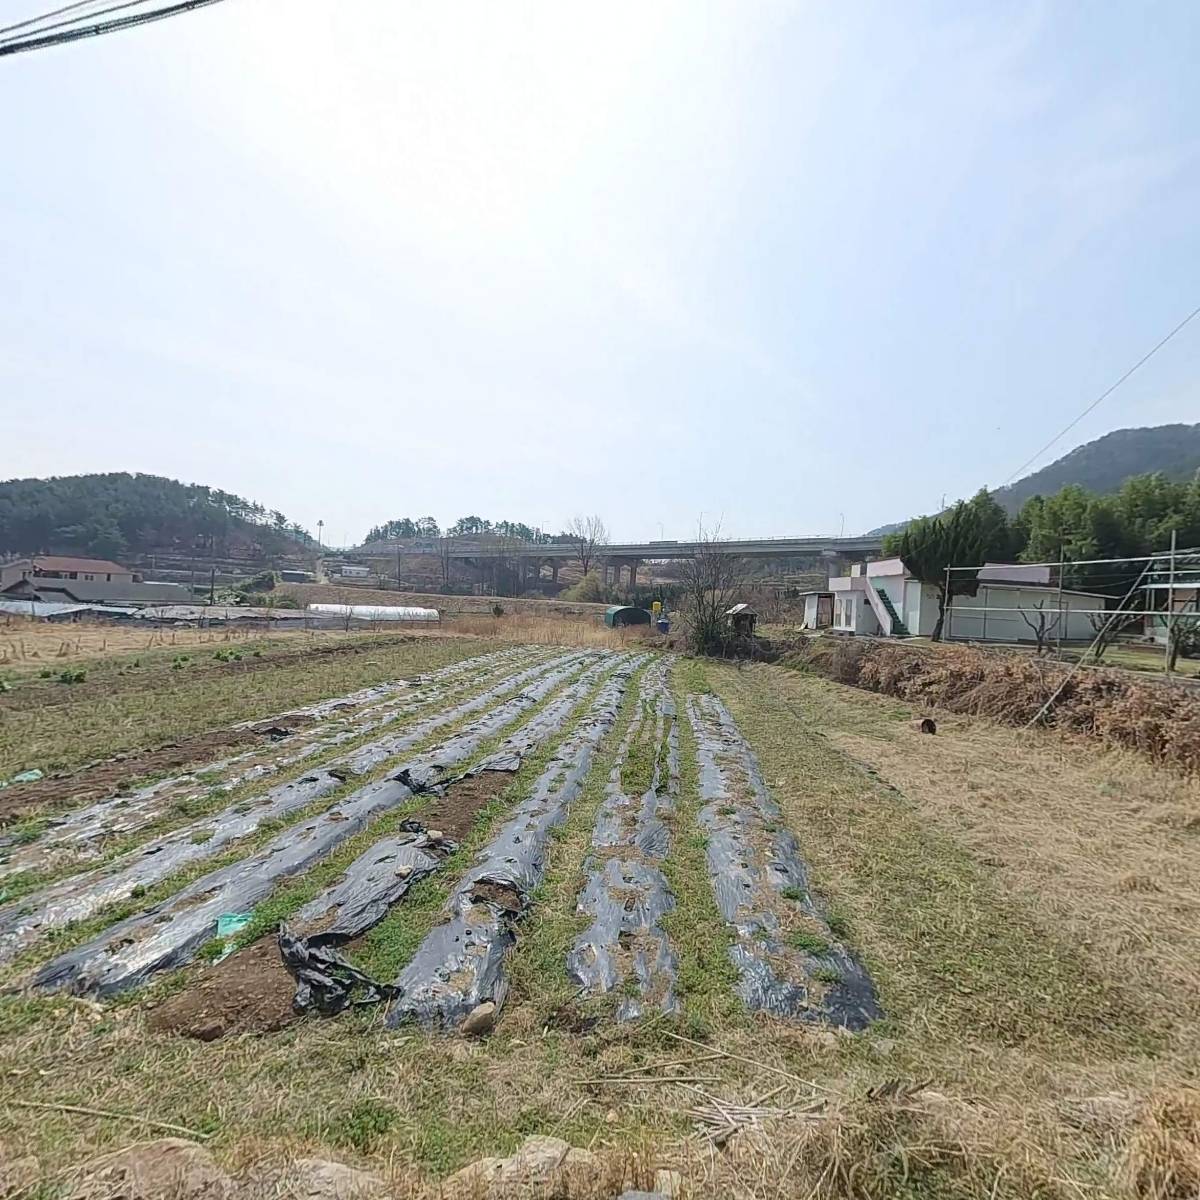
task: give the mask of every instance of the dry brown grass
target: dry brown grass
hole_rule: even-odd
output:
[[[594,617],[570,618],[560,616],[548,617],[523,613],[506,614],[499,618],[486,614],[457,616],[444,620],[443,627],[446,632],[482,637],[490,640],[523,644],[556,645],[605,648],[617,650],[655,644],[658,638],[643,627],[611,629]]]
[[[0,669],[43,668],[90,659],[173,646],[182,649],[199,646],[236,646],[246,642],[282,641],[302,637],[327,639],[345,636],[342,631],[328,630],[223,628],[215,629],[134,627],[87,621],[59,624],[8,615],[0,620]]]
[[[912,712],[883,697],[861,695],[824,682],[800,679],[798,689],[819,704],[822,732],[829,742],[916,803],[924,819],[947,832],[1011,892],[1036,905],[1052,926],[1155,996],[1158,1004],[1184,1021],[1200,1015],[1194,963],[1200,962],[1200,780],[1151,767],[1140,755],[1117,749],[1096,749],[1079,737],[1064,739],[1046,732],[1019,730],[968,717],[942,715],[933,738],[915,732],[907,721]],[[792,687],[771,668],[755,668],[787,695]]]
[[[1200,770],[1200,694],[1192,689],[1150,682],[1120,671],[1088,669],[1071,674],[1068,667],[1018,654],[999,653],[972,647],[900,644],[863,639],[821,638],[808,641],[785,659],[785,665],[818,672],[836,680],[919,704],[1023,726],[1037,718],[1044,705],[1051,703],[1040,720],[1050,728],[1094,737],[1108,745],[1135,749],[1159,761],[1191,771]]]
[[[1131,1194],[1139,1200],[1191,1200],[1200,1195],[1200,1092],[1190,1088],[1180,1088],[1153,1095],[1140,1114],[1126,1149],[1124,1164],[1125,1181]]]

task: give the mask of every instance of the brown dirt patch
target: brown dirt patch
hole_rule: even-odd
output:
[[[422,813],[421,818],[426,828],[440,831],[445,836],[459,841],[471,830],[481,810],[517,777],[513,772],[485,771],[477,775],[465,778],[451,785],[443,796],[435,798],[429,809]]]
[[[152,1010],[147,1023],[154,1032],[176,1034],[204,1041],[212,1041],[229,1034],[271,1032],[282,1029],[301,1018],[291,1007],[296,984],[283,965],[275,939],[269,936],[234,954],[217,966],[205,968],[195,978],[190,988],[171,997]]]
[[[0,823],[18,818],[34,810],[65,807],[69,804],[99,799],[114,793],[123,783],[212,760],[229,749],[279,738],[282,730],[295,731],[313,724],[313,717],[296,713],[272,718],[241,728],[218,729],[164,745],[148,751],[122,755],[63,774],[24,784],[15,784],[0,792]]]
[[[274,937],[265,937],[214,967],[204,968],[187,990],[169,998],[152,1012],[147,1022],[152,1030],[211,1041],[232,1033],[266,1033],[284,1028],[301,1018],[291,1007],[296,984],[285,968]],[[438,830],[445,836],[460,840],[472,827],[481,809],[515,779],[513,773],[486,771],[453,784],[422,816],[426,828]],[[305,928],[308,934],[318,931],[324,920]],[[352,954],[355,942],[341,948],[343,953]]]

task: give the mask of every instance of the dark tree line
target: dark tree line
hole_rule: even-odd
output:
[[[110,473],[0,482],[0,554],[36,554],[73,552],[107,558],[166,550],[220,554],[251,547],[278,553],[300,550],[314,542],[310,534],[283,514],[222,490],[146,474]]]
[[[884,553],[899,556],[913,576],[939,589],[939,618],[932,637],[939,638],[946,608],[956,595],[974,595],[979,584],[974,571],[952,571],[947,588],[946,566],[978,566],[988,562],[1045,562],[1111,559],[1119,561],[1066,567],[1062,582],[1068,587],[1121,597],[1138,578],[1143,564],[1123,560],[1165,552],[1174,531],[1179,549],[1200,549],[1200,474],[1180,483],[1156,473],[1129,477],[1114,494],[1100,495],[1072,483],[1049,496],[1034,495],[1011,520],[986,489],[940,514],[910,521],[904,530],[884,538]]]
[[[551,544],[574,541],[573,535],[565,532],[554,534],[534,528],[524,523],[504,520],[496,522],[473,515],[460,518],[443,530],[434,517],[427,516],[415,519],[407,517],[397,518],[371,528],[365,537],[365,542],[445,537],[491,537],[537,544]]]

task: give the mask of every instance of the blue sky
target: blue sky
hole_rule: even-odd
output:
[[[1200,78],[1194,68],[1200,12],[1196,3],[914,4],[331,4],[305,0],[232,0],[136,31],[0,60],[0,262],[0,477],[137,469],[220,486],[282,510],[340,544],[389,516],[477,514],[557,527],[576,513],[601,513],[616,538],[688,536],[700,519],[733,536],[859,531],[1001,482],[1200,301]],[[1036,464],[1115,427],[1200,420],[1200,320]],[[53,5],[0,0],[14,20]]]

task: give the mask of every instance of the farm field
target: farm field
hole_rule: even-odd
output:
[[[87,679],[68,686],[26,671],[0,697],[0,779],[37,766],[46,778],[0,789],[0,1189],[40,1197],[125,1195],[120,1170],[140,1149],[165,1162],[164,1136],[202,1145],[213,1191],[169,1195],[282,1196],[301,1161],[321,1159],[370,1172],[372,1195],[617,1197],[625,1189],[736,1197],[1188,1197],[1200,1183],[1200,981],[1200,786],[1131,753],[943,713],[936,737],[919,734],[906,705],[783,668],[677,657],[642,642],[352,634],[257,645],[239,658],[163,647],[89,660]]]

